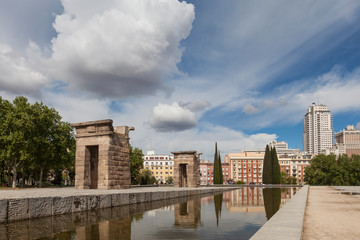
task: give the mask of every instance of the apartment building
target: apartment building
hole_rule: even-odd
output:
[[[158,182],[163,183],[167,182],[166,181],[170,176],[173,177],[174,163],[173,155],[161,154],[157,154],[156,155],[154,151],[147,151],[147,154],[143,156],[144,163],[144,169],[150,170],[155,178],[156,178]]]

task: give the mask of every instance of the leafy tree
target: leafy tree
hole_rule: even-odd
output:
[[[0,143],[2,146],[0,150],[0,158],[5,169],[7,169],[8,179],[10,179],[10,172],[12,175],[12,186],[15,188],[19,173],[22,179],[22,184],[24,185],[25,177],[30,178],[39,175],[40,185],[41,186],[43,176],[51,169],[59,170],[74,164],[72,157],[69,150],[74,148],[74,137],[72,133],[72,129],[69,124],[61,121],[61,117],[55,109],[49,108],[42,103],[29,104],[25,97],[16,97],[12,103],[1,99],[0,103],[1,107],[0,116],[1,120],[0,127]]]
[[[130,164],[131,176],[131,180],[132,184],[138,184],[140,183],[140,179],[137,179],[137,176],[139,176],[141,168],[142,170],[143,168],[143,154],[141,149],[135,147],[134,149],[130,144],[129,148],[130,156]]]
[[[325,155],[319,155],[312,159],[309,167],[305,168],[305,180],[308,184],[315,185],[347,185],[360,186],[360,156],[354,155],[350,158],[346,155],[341,155],[337,157],[333,154],[327,156]]]
[[[173,184],[173,177],[171,176],[170,175],[166,181],[167,184]]]
[[[295,177],[289,176],[290,175],[284,172],[280,172],[280,183],[283,184],[297,184],[297,179]]]

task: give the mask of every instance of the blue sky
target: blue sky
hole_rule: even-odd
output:
[[[131,137],[131,143],[145,151],[153,149],[159,153],[193,149],[203,153],[204,158],[211,160],[215,140],[223,154],[249,149],[261,149],[271,140],[286,140],[292,148],[302,148],[302,118],[311,102],[325,104],[333,114],[335,133],[349,124],[360,126],[360,102],[358,98],[360,90],[360,2],[354,0],[254,1],[238,1],[192,0],[186,1],[166,0],[59,0],[55,1],[39,0],[6,0],[1,2],[0,14],[0,95],[10,100],[19,95],[27,96],[31,101],[42,101],[58,110],[65,121],[76,122],[110,118],[114,119],[114,125],[130,125],[136,128]]]

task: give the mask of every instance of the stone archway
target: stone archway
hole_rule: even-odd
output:
[[[199,159],[200,154],[195,151],[182,151],[178,152],[172,152],[174,155],[174,187],[196,187],[200,186],[200,157]]]
[[[76,128],[76,148],[75,171],[75,189],[110,189],[129,188],[131,183],[129,148],[129,131],[134,130],[134,127],[123,126],[114,128],[112,124],[114,122],[110,119],[103,120],[71,124],[71,126]]]

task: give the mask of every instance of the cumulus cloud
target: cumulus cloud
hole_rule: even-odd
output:
[[[359,130],[360,130],[360,123],[359,121],[356,125],[356,129]]]
[[[248,115],[254,114],[260,111],[259,110],[259,109],[252,105],[252,104],[248,104],[244,106],[242,110],[242,111]]]
[[[0,44],[0,86],[1,90],[6,91],[17,94],[29,94],[36,95],[40,93],[38,88],[44,87],[48,82],[48,78],[40,72],[35,70],[35,69],[32,65],[27,58],[21,56],[9,46],[4,44]]]
[[[176,65],[181,60],[182,50],[178,43],[189,35],[194,17],[194,9],[193,5],[175,0],[164,1],[160,0],[135,0],[131,1],[119,0],[103,0],[100,5],[97,0],[83,0],[75,1],[63,0],[64,13],[57,16],[53,26],[58,34],[56,38],[52,39],[52,49],[53,53],[50,60],[53,67],[53,74],[56,79],[69,83],[71,87],[95,93],[100,96],[122,98],[135,95],[152,94],[159,89],[165,89],[163,81],[165,76],[178,72]]]
[[[178,103],[174,102],[172,105],[162,104],[160,103],[156,106],[153,109],[152,115],[149,121],[150,126],[160,132],[182,131],[193,128],[197,126],[197,119],[195,114],[188,109],[181,107]]]

